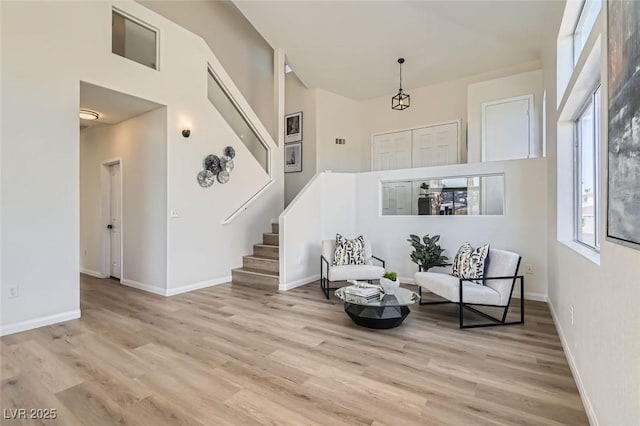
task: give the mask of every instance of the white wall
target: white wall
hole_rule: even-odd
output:
[[[361,137],[360,133],[361,103],[339,95],[320,89],[316,89],[316,135],[317,157],[316,162],[318,171],[330,170],[341,172],[356,172],[362,170],[361,159]],[[335,143],[335,138],[345,138],[346,142],[343,146]]]
[[[273,60],[273,49],[263,38],[231,1],[168,1],[139,1],[139,3],[203,38],[224,67],[271,135],[275,138],[275,122],[273,81],[274,77]]]
[[[556,36],[552,33],[543,57],[545,86],[547,93],[547,152],[549,157],[548,204],[549,299],[558,330],[592,424],[629,426],[638,424],[640,417],[640,314],[636,304],[640,297],[640,251],[605,241],[605,221],[602,225],[599,264],[582,255],[569,245],[558,241],[559,222],[558,206],[561,201],[572,197],[571,188],[558,182],[560,174],[570,168],[559,155],[572,144],[571,131],[567,137],[559,133],[555,124],[558,120],[556,89]],[[602,168],[600,179],[602,191],[601,212],[606,212],[607,182],[607,103],[606,6],[605,2],[604,14],[596,29],[602,33],[602,135]],[[572,305],[574,309],[574,320],[572,324],[570,312]],[[569,3],[566,8],[577,6]]]
[[[270,218],[278,216],[283,204],[282,154],[261,124],[256,124],[274,151],[273,167],[276,183],[230,225],[222,226],[221,222],[270,179],[206,98],[206,65],[222,68],[203,40],[134,2],[119,2],[117,7],[160,29],[160,71],[156,71],[111,53],[111,2],[2,2],[2,198],[2,289],[11,284],[20,285],[20,296],[14,299],[2,298],[2,334],[79,316],[79,148],[78,113],[80,80],[167,105],[167,205],[164,211],[177,210],[180,218],[167,220],[168,260],[167,268],[168,292],[179,292],[228,280],[231,266],[240,264],[242,255],[250,253],[252,245],[269,226]],[[236,166],[229,184],[202,190],[195,181],[204,157],[210,153],[220,154],[226,145],[233,145],[237,151]],[[230,88],[247,109],[249,117],[256,117],[230,80]],[[183,138],[179,130],[187,123],[193,123],[190,139]]]
[[[351,173],[341,173],[321,172],[310,181],[279,217],[280,243],[280,290],[287,290],[319,279],[320,271],[321,240],[326,239],[335,239],[336,232],[347,236],[352,236],[356,234],[355,214],[356,206],[354,194],[356,189],[356,175]]]
[[[546,159],[535,159],[478,164],[456,165],[427,168],[364,173],[357,175],[357,232],[370,239],[376,255],[387,261],[387,269],[394,271],[407,282],[412,279],[417,267],[409,258],[411,248],[407,240],[410,234],[441,234],[441,246],[447,250],[445,254],[452,259],[460,246],[467,241],[476,246],[489,242],[493,247],[518,252],[523,257],[520,273],[524,273],[524,265],[533,264],[534,274],[525,276],[525,290],[527,298],[546,301],[547,291],[547,276],[546,237],[540,235],[540,230],[546,229],[546,219],[545,214],[547,206],[546,173]],[[505,172],[505,216],[380,216],[380,181],[430,178]]]
[[[80,270],[91,275],[104,277],[103,258],[109,253],[103,242],[109,237],[103,208],[103,163],[116,158],[121,159],[122,192],[122,242],[123,248],[122,283],[132,282],[147,283],[162,292],[166,289],[167,237],[166,215],[167,195],[166,167],[167,163],[167,121],[166,108],[160,108],[114,125],[90,127],[80,133]]]
[[[362,171],[371,170],[371,134],[457,120],[461,120],[460,157],[460,162],[467,162],[466,134],[467,118],[467,90],[470,84],[539,68],[540,64],[536,61],[509,68],[418,88],[407,88],[406,92],[411,95],[411,107],[400,112],[391,109],[391,93],[387,96],[367,100],[362,102],[361,139]]]
[[[285,114],[289,114],[303,111],[302,172],[293,172],[285,174],[285,205],[288,205],[316,173],[316,150],[316,96],[317,90],[308,90],[295,74],[295,72],[289,72],[285,78]]]
[[[468,116],[468,152],[467,162],[481,162],[481,138],[482,130],[481,113],[483,103],[503,99],[532,94],[534,95],[534,108],[531,117],[534,124],[532,156],[537,157],[542,155],[541,135],[542,129],[542,104],[544,88],[542,70],[536,70],[472,84],[468,86],[468,104],[467,108]]]
[[[440,234],[442,247],[447,249],[447,255],[452,258],[461,244],[468,241],[475,245],[490,243],[493,247],[515,251],[523,257],[520,273],[524,273],[525,265],[533,265],[534,274],[525,276],[525,297],[537,300],[547,300],[547,238],[543,231],[547,226],[547,189],[546,185],[547,163],[545,158],[536,159],[443,166],[427,168],[348,174],[321,174],[309,187],[309,191],[319,191],[323,186],[329,190],[323,195],[303,191],[281,216],[281,226],[285,233],[283,258],[287,273],[283,277],[282,283],[287,288],[304,283],[303,277],[316,277],[319,273],[320,239],[335,238],[335,233],[345,228],[353,232],[341,231],[347,235],[363,235],[372,242],[373,253],[387,261],[387,269],[396,271],[404,282],[410,282],[418,267],[409,258],[411,247],[406,241],[410,234]],[[380,197],[381,181],[445,177],[504,172],[506,189],[505,216],[381,216]],[[316,257],[298,265],[298,256],[303,250]],[[321,223],[322,227],[307,236],[308,223]]]

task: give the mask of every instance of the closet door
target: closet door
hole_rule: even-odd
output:
[[[400,169],[411,168],[411,143],[412,131],[402,131],[400,132],[390,133],[373,136],[373,145],[372,149],[373,159],[372,170],[376,171],[379,170]]]
[[[427,127],[413,130],[412,133],[413,144],[412,155],[412,167],[426,167],[453,164],[458,164],[458,153],[459,127],[456,122],[447,124]]]
[[[382,185],[382,215],[412,215],[412,181],[399,181],[397,182],[384,182]]]
[[[531,142],[533,138],[534,126],[531,120],[532,114],[530,114],[533,103],[533,95],[482,103],[482,161],[495,161],[530,158]]]

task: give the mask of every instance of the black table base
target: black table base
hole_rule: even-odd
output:
[[[406,306],[365,306],[346,302],[344,306],[345,311],[355,324],[365,327],[375,329],[389,329],[400,326],[411,310]]]

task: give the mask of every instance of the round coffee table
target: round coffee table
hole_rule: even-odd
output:
[[[420,296],[416,293],[406,289],[402,288],[397,289],[393,295],[384,295],[382,299],[371,301],[345,292],[346,286],[335,290],[335,295],[344,302],[344,310],[355,323],[364,327],[376,329],[389,329],[399,326],[404,320],[410,312],[408,305],[414,304],[420,300]]]

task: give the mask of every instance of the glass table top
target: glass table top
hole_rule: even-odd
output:
[[[383,295],[382,299],[368,300],[360,296],[356,296],[345,292],[347,287],[343,287],[335,290],[335,295],[344,302],[353,304],[376,307],[393,306],[403,306],[416,303],[420,300],[420,296],[414,292],[404,288],[398,288],[393,295]]]

